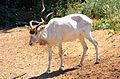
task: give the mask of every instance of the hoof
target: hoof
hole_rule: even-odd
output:
[[[99,64],[99,62],[95,62],[95,64]]]
[[[59,71],[63,71],[62,67],[61,69],[60,67]]]
[[[49,74],[49,72],[44,72],[44,74]]]
[[[62,74],[64,73],[64,70],[62,69],[57,70]]]
[[[78,65],[76,66],[78,67],[82,67],[82,65],[80,64]]]
[[[44,73],[50,73],[50,70],[48,70]]]
[[[63,70],[64,66],[63,64],[59,69],[59,70]]]

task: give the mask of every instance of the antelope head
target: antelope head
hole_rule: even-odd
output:
[[[33,21],[30,21],[30,29],[29,27],[30,38],[29,45],[33,45],[33,44],[38,42],[41,43],[43,41],[41,40],[40,39],[40,33],[45,27],[43,18],[42,20],[41,18],[42,22],[35,21],[31,20]],[[33,22],[39,23],[37,25],[33,25]]]

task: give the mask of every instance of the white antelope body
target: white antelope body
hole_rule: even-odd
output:
[[[84,57],[86,53],[88,48],[86,43],[84,39],[85,38],[86,38],[95,46],[96,54],[96,64],[100,63],[99,62],[99,53],[98,44],[92,36],[91,33],[92,20],[86,16],[82,14],[71,14],[64,17],[60,18],[55,18],[51,19],[45,27],[46,28],[40,28],[44,26],[41,26],[33,27],[32,22],[34,21],[30,21],[31,30],[30,31],[31,35],[30,44],[31,45],[36,42],[40,42],[44,41],[48,44],[49,60],[48,67],[46,72],[49,72],[50,70],[50,65],[52,57],[52,51],[51,47],[54,45],[58,45],[59,49],[60,61],[60,68],[61,70],[63,65],[62,62],[62,42],[73,41],[71,40],[79,39],[81,43],[81,44],[83,47],[83,54],[79,65],[82,65],[83,63]],[[41,23],[38,25],[42,25],[42,23]],[[39,29],[37,28],[40,27]]]

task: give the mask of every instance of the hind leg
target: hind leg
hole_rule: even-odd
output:
[[[84,39],[83,41],[82,39],[81,44],[83,48],[83,53],[80,63],[80,65],[82,65],[85,57],[85,55],[88,49],[87,45]]]
[[[81,66],[83,63],[85,57],[86,51],[87,53],[88,48],[83,36],[81,36],[80,41],[83,48],[83,52],[80,63],[78,66]]]
[[[88,40],[94,45],[96,52],[96,60],[95,64],[98,64],[100,59],[99,56],[99,50],[97,41],[92,37],[91,32],[87,33],[85,34],[87,35],[85,35]]]

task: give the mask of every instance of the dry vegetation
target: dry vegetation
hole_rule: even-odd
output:
[[[38,44],[32,47],[28,45],[29,35],[29,33],[27,29],[23,28],[14,28],[5,32],[1,30],[0,33],[0,79],[30,79],[28,78],[35,79],[44,79],[48,78],[57,79],[120,79],[120,33],[113,34],[112,32],[104,30],[100,30],[94,31],[92,33],[96,40],[98,41],[100,49],[100,55],[101,59],[100,64],[95,65],[94,63],[95,61],[95,52],[94,48],[90,42],[88,41],[87,41],[89,49],[85,59],[84,64],[82,67],[75,67],[76,64],[79,63],[81,56],[82,52],[82,48],[79,42],[80,41],[75,40],[77,41],[63,43],[64,54],[63,59],[65,68],[64,73],[59,73],[61,72],[57,71],[59,63],[58,47],[53,47],[53,54],[52,65],[51,69],[52,69],[50,74],[43,74],[47,67],[48,59],[47,60],[48,55],[46,46],[41,46]]]

